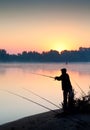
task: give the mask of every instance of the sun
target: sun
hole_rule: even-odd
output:
[[[59,51],[60,52],[67,49],[67,48],[66,44],[62,43],[57,43],[53,45],[53,49]]]

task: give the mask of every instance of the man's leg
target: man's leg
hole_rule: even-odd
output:
[[[69,109],[73,109],[74,101],[74,92],[73,91],[69,91],[68,102]]]
[[[67,109],[67,93],[68,95],[67,91],[63,91],[63,108],[65,112]]]

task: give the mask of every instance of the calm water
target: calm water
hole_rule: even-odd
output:
[[[76,97],[80,97],[82,93],[79,88],[80,86],[85,93],[86,93],[89,91],[90,83],[90,63],[86,63],[68,64],[69,65],[52,63],[48,64],[36,64],[32,63],[28,64],[22,64],[18,63],[16,64],[12,63],[14,64],[0,64],[0,89],[8,90],[15,93],[19,94],[35,101],[48,107],[52,109],[57,109],[56,107],[39,98],[23,89],[24,88],[25,88],[34,92],[58,105],[62,102],[62,95],[61,84],[59,81],[55,81],[54,79],[38,75],[32,73],[42,74],[52,76],[58,76],[62,73],[60,73],[60,68],[65,67],[68,69],[68,72],[70,76],[72,84],[76,94]],[[8,93],[4,91],[0,90],[0,124],[1,124],[18,119],[23,117],[32,115],[43,112],[47,111],[49,111],[37,105],[27,101],[21,98],[14,95]]]

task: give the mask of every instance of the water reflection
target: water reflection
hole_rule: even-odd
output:
[[[51,108],[52,109],[57,109],[56,107],[39,98],[38,98],[34,95],[22,89],[23,87],[33,91],[34,92],[35,92],[41,96],[44,97],[58,105],[62,102],[62,96],[61,83],[50,78],[38,75],[32,74],[32,72],[35,73],[53,76],[59,75],[61,74],[60,70],[62,67],[66,67],[71,78],[71,81],[76,93],[77,98],[78,97],[81,96],[81,92],[77,84],[82,88],[85,93],[87,93],[89,88],[90,82],[89,84],[90,68],[90,63],[84,64],[86,63],[78,64],[71,64],[65,65],[67,64],[58,64],[54,63],[50,64],[44,64],[38,63],[36,64],[32,63],[30,64],[26,63],[26,64],[15,63],[11,64],[0,64],[0,89],[10,90],[11,91],[22,95],[35,101],[45,105]],[[2,91],[0,91],[0,122],[1,124],[6,122],[14,120],[22,117],[31,115],[42,112],[47,111],[47,110],[43,108],[32,103],[26,101],[15,96]]]

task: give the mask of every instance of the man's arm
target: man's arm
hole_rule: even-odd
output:
[[[60,80],[58,81],[62,80],[62,76],[57,76],[56,75],[55,80]]]

